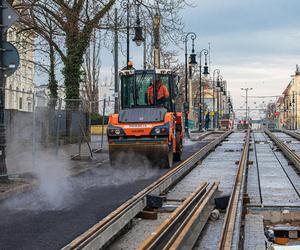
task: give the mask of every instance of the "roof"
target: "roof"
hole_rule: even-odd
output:
[[[173,71],[170,69],[150,69],[142,70],[144,69],[139,70],[135,69],[124,69],[119,72],[120,75],[132,75],[136,72],[141,73],[145,71],[150,73],[154,73],[155,72],[157,74],[172,74]]]

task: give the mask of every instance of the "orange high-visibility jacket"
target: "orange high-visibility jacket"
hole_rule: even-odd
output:
[[[147,90],[148,104],[148,105],[152,105],[153,103],[153,96],[154,94],[153,89],[153,85],[149,85]]]
[[[169,92],[167,88],[164,84],[163,85],[162,83],[158,85],[157,88],[157,100],[159,100],[163,98],[168,98],[169,96]]]

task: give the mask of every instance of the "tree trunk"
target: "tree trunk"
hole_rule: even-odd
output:
[[[80,84],[83,72],[81,68],[83,61],[83,56],[85,52],[88,45],[88,38],[82,38],[77,34],[72,33],[67,35],[66,42],[67,51],[66,56],[66,60],[64,60],[64,67],[63,72],[65,79],[64,78],[66,97],[66,113],[67,111],[66,120],[67,118],[66,125],[66,136],[70,139],[71,134],[72,118],[72,112],[79,111],[80,103]]]
[[[50,96],[49,105],[50,109],[55,109],[57,102],[58,94],[58,90],[57,81],[55,75],[55,51],[53,45],[50,44],[49,55],[50,60],[49,71],[49,81],[48,85],[50,92]]]

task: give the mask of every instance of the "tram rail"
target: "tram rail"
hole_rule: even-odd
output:
[[[282,141],[275,136],[270,130],[266,129],[265,128],[265,132],[271,139],[276,145],[277,147],[281,149],[284,154],[294,165],[298,172],[299,174],[300,170],[300,156],[291,149]],[[289,136],[290,134],[286,131],[284,129],[284,133],[287,133]],[[298,140],[300,140],[300,135],[299,138]],[[298,139],[295,137],[294,137],[294,138]]]
[[[234,237],[235,227],[236,225],[239,226],[240,218],[238,218],[239,209],[242,207],[238,202],[243,202],[241,198],[243,194],[244,180],[244,174],[248,163],[248,159],[250,143],[250,130],[247,130],[247,132],[243,149],[239,162],[238,168],[233,189],[229,202],[226,213],[221,233],[221,237],[218,245],[218,249],[223,250],[229,250],[231,249]]]
[[[202,159],[212,150],[233,132],[232,130],[226,132],[208,144],[177,166],[166,173],[166,174],[123,204],[99,222],[64,247],[63,250],[78,249],[100,249],[107,246],[125,227],[133,218],[147,206],[147,195],[159,195],[173,186],[194,168],[201,159]],[[216,187],[216,183],[211,186]],[[211,192],[209,197],[212,197]]]

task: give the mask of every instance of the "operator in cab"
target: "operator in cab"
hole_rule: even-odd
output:
[[[168,90],[166,86],[163,83],[161,79],[158,79],[156,82],[156,89],[157,94],[156,103],[159,105],[163,105],[167,102],[170,95]],[[151,82],[150,80],[150,84],[148,87],[147,91],[148,101],[148,105],[153,105],[153,95],[154,97],[153,89],[154,89],[152,80]]]
[[[153,84],[153,80],[151,78],[149,84],[147,91],[147,101],[148,105],[153,105],[154,101],[153,99],[154,93],[153,88],[154,88]]]

